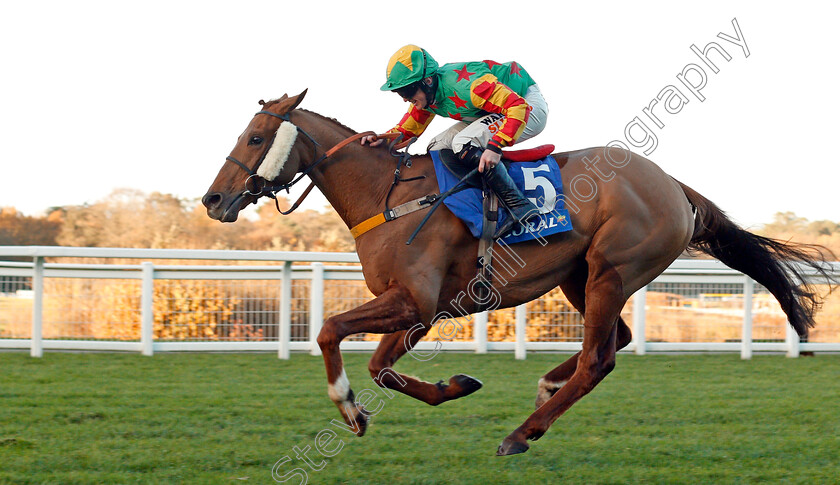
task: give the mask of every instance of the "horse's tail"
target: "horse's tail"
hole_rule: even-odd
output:
[[[834,257],[831,251],[821,246],[793,243],[756,235],[742,229],[729,219],[724,212],[713,203],[689,187],[678,181],[689,201],[697,210],[694,233],[689,244],[689,249],[695,249],[714,257],[728,266],[749,276],[762,285],[778,300],[791,325],[802,338],[807,336],[808,328],[814,326],[814,316],[823,301],[813,285],[807,282],[806,274],[809,268],[825,280],[831,290],[837,282],[830,272],[831,268],[826,257]]]

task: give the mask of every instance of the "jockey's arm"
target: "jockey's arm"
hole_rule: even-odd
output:
[[[405,139],[415,137],[419,137],[429,125],[435,114],[424,109],[419,109],[411,104],[407,112],[396,126],[387,132],[390,133],[398,132],[402,134]],[[383,142],[382,138],[377,140],[375,136],[370,135],[361,139],[362,144],[368,143],[372,146],[377,146]]]
[[[478,108],[486,112],[503,114],[505,118],[499,129],[489,141],[488,146],[499,150],[503,147],[511,146],[522,133],[528,120],[531,108],[525,99],[513,91],[491,74],[487,74],[473,82],[470,90],[471,102]]]
[[[488,143],[487,148],[481,157],[479,164],[479,171],[484,171],[485,166],[491,168],[500,162],[501,156],[501,147],[512,146],[524,130],[531,110],[530,106],[525,99],[517,94],[491,74],[487,74],[473,82],[470,89],[471,101],[476,107],[485,111],[504,115],[504,122]]]

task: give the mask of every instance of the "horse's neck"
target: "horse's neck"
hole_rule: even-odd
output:
[[[310,177],[346,224],[351,227],[383,210],[384,199],[392,181],[396,160],[388,154],[386,150],[362,146],[358,141],[354,141],[336,152],[310,173]],[[321,147],[317,150],[319,156],[351,135],[347,130],[337,123],[307,112],[307,119]],[[301,128],[309,132],[310,128],[301,125]]]

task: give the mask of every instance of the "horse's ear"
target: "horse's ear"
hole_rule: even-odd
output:
[[[298,95],[297,96],[292,98],[293,100],[294,98],[293,104],[290,106],[289,111],[293,110],[301,103],[305,96],[308,90],[308,88],[307,88]]]
[[[277,103],[278,103],[284,100],[288,99],[288,95],[285,92],[281,97],[270,102]],[[262,99],[260,99],[258,103],[261,106],[265,106],[268,102]]]

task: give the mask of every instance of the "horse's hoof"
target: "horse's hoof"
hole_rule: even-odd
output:
[[[365,412],[364,408],[360,406],[355,406],[351,400],[337,405],[348,430],[357,436],[362,437],[366,432],[369,422],[369,418]]]
[[[466,396],[473,393],[478,390],[483,386],[482,382],[470,376],[462,374],[458,374],[450,378],[449,384],[450,386],[457,385],[461,390],[459,397]]]
[[[367,429],[368,423],[368,419],[366,415],[360,412],[355,418],[358,429],[356,435],[361,438],[365,433]]]
[[[515,441],[507,437],[498,448],[496,455],[499,456],[504,456],[517,454],[526,452],[529,448],[528,444],[524,442]]]

